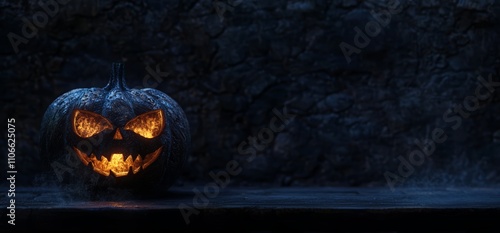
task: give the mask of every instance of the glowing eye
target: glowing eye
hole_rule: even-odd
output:
[[[127,123],[124,128],[125,130],[129,130],[143,137],[151,139],[158,136],[162,132],[164,127],[163,112],[160,110],[156,110],[154,111],[148,112],[140,115],[134,118]]]
[[[81,110],[75,110],[73,114],[73,129],[76,134],[80,137],[85,138],[89,138],[107,129],[113,129],[112,124],[104,117],[98,114],[87,111]]]

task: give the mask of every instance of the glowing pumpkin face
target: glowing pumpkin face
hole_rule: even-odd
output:
[[[114,132],[112,140],[123,141],[121,130],[127,130],[135,133],[142,137],[150,139],[157,137],[163,131],[164,123],[162,110],[157,110],[142,114],[129,121],[124,127],[120,128],[113,125],[104,117],[98,114],[78,109],[73,112],[73,129],[76,135],[82,138],[89,138],[104,131],[104,133]],[[160,147],[153,152],[145,155],[140,155],[124,154],[117,151],[109,156],[101,155],[100,159],[94,154],[88,155],[76,147],[73,147],[78,157],[86,166],[92,164],[93,170],[98,173],[105,176],[109,176],[111,172],[117,177],[128,175],[130,168],[133,174],[138,173],[141,169],[145,169],[157,159],[161,152],[162,147]]]
[[[88,179],[93,176],[97,183],[92,185],[121,186],[132,187],[137,189],[149,186],[161,185],[168,188],[180,171],[187,154],[190,141],[189,126],[183,111],[175,101],[165,94],[154,89],[129,89],[125,84],[123,78],[123,65],[115,64],[113,68],[113,75],[107,86],[103,88],[97,88],[77,89],[64,94],[58,98],[50,105],[45,114],[42,122],[40,142],[43,155],[47,156],[49,160],[74,166],[67,161],[75,158],[78,163],[73,175],[73,179]]]

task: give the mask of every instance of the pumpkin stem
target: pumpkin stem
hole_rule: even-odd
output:
[[[125,82],[124,67],[123,63],[113,63],[112,66],[112,73],[110,79],[108,83],[104,88],[104,89],[108,90],[116,88],[121,89],[128,89],[128,88]]]

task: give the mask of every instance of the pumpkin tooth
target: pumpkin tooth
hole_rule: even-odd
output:
[[[117,177],[126,176],[128,173],[129,166],[125,160],[124,162],[124,158],[123,154],[112,154],[110,159],[109,162],[106,167],[112,171],[116,178]],[[127,161],[131,161],[131,157],[130,156],[130,160]]]
[[[140,170],[142,163],[142,159],[141,155],[138,155],[134,161],[132,165],[134,175],[135,174]]]
[[[127,174],[131,173],[133,165],[134,165],[134,162],[131,155],[129,155],[125,161],[126,166],[128,169]]]
[[[96,156],[92,154],[91,158],[93,166],[94,171],[95,171],[100,174],[105,176],[109,176],[110,172],[110,171],[108,167],[108,159],[107,161],[106,157],[102,157],[102,160],[97,160]]]
[[[106,157],[102,156],[101,159],[100,163],[98,163],[99,167],[99,169],[100,169],[109,175],[110,169],[108,168],[108,164],[109,162]]]
[[[92,153],[89,159],[92,166],[92,169],[96,172],[102,175],[107,176],[109,175],[109,169],[106,169],[106,165],[105,167],[102,162],[99,159],[98,161],[97,157],[93,154]]]
[[[128,163],[126,164],[131,166],[133,164],[133,160],[131,155],[129,155],[125,161],[125,163]]]
[[[91,159],[84,153],[78,149],[79,148],[74,147],[74,151],[75,151],[78,157],[84,164],[86,167],[91,161]]]
[[[151,153],[146,155],[144,159],[143,168],[144,169],[148,167],[151,164],[158,158],[162,148],[162,146],[155,151]]]

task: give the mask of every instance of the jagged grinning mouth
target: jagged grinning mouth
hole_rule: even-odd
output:
[[[92,164],[93,170],[98,173],[104,176],[109,176],[112,171],[115,177],[120,177],[128,175],[130,170],[135,174],[141,170],[146,168],[154,162],[159,156],[163,147],[159,148],[155,151],[145,156],[144,159],[139,154],[134,160],[130,154],[125,160],[123,154],[117,153],[111,155],[110,160],[103,156],[99,160],[93,153],[89,156],[78,149],[79,148],[73,147],[76,153],[85,166]]]

